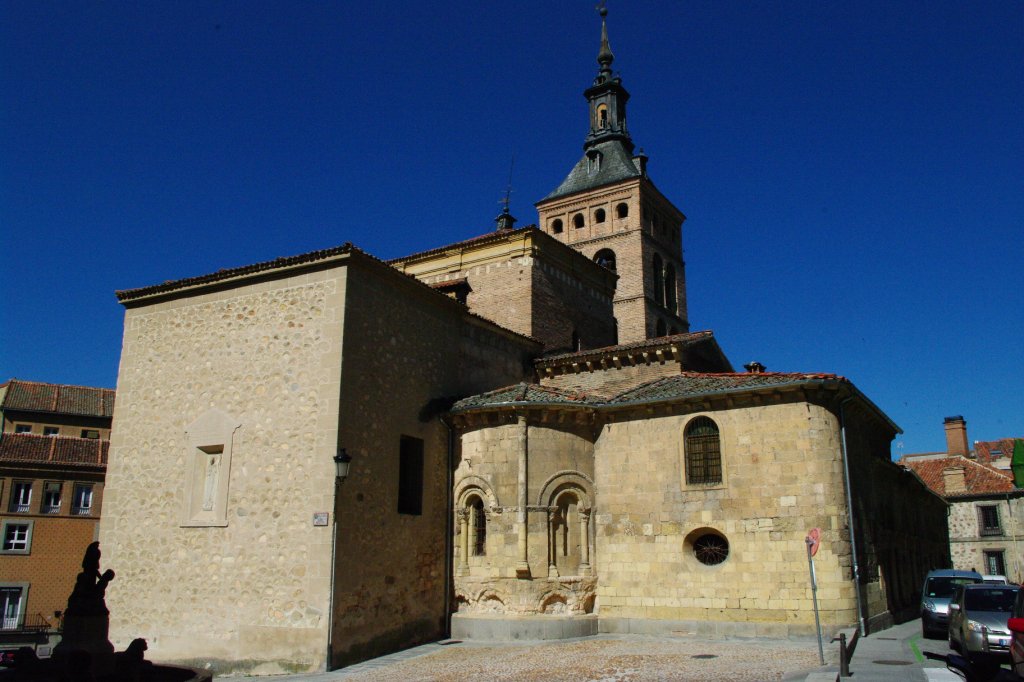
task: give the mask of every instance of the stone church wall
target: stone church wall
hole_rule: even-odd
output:
[[[538,346],[469,317],[462,305],[372,264],[353,265],[349,276],[341,386],[340,442],[353,457],[352,472],[340,489],[337,546],[332,668],[442,637],[446,626],[446,557],[451,519],[447,505],[449,487],[448,432],[437,416],[448,406],[434,406],[435,398],[464,396],[521,381]],[[400,450],[403,437],[421,440],[423,455],[422,506],[418,513],[399,513]]]
[[[455,481],[457,513],[474,494],[486,501],[486,547],[482,556],[473,549],[472,538],[464,544],[462,535],[468,527],[457,523],[453,557],[456,568],[456,605],[460,614],[497,613],[523,615],[545,613],[585,613],[593,610],[595,574],[592,556],[588,568],[583,562],[593,544],[592,526],[587,525],[587,554],[582,553],[580,513],[588,514],[594,503],[593,432],[588,425],[527,424],[523,441],[523,424],[513,423],[470,429],[462,434],[459,461]],[[525,444],[527,451],[527,552],[528,574],[517,573],[521,557],[519,512],[519,453]],[[564,515],[553,517],[553,510],[563,503]],[[567,492],[574,504],[559,496]]]
[[[107,592],[112,642],[121,650],[135,637],[146,637],[153,659],[184,662],[218,671],[284,672],[322,669],[326,657],[331,545],[330,526],[313,526],[313,512],[332,511],[342,332],[345,294],[345,267],[333,268],[132,307],[127,310],[100,537],[104,566],[118,573]],[[222,448],[219,473],[193,481],[189,461],[202,465],[213,445]],[[204,419],[223,426],[218,443],[191,442],[187,430]],[[195,494],[200,511],[191,520],[186,505],[189,494]]]
[[[719,426],[724,473],[722,485],[694,486],[685,484],[683,429],[694,414],[615,422],[604,427],[594,454],[599,493],[595,512],[601,629],[608,631],[642,631],[651,627],[688,628],[724,634],[753,635],[811,634],[815,625],[804,540],[809,528],[821,527],[823,540],[816,561],[822,622],[826,630],[856,622],[854,587],[842,568],[849,563],[849,547],[844,538],[846,519],[836,419],[826,410],[810,403],[794,403],[703,412]],[[704,565],[694,556],[693,541],[710,531],[728,540],[729,557],[719,565]]]

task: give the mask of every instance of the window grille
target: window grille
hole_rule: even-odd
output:
[[[985,570],[987,574],[994,575],[1006,575],[1005,567],[1004,556],[1004,551],[984,551]]]
[[[980,535],[985,536],[1001,535],[1002,533],[999,520],[998,507],[993,505],[978,506],[979,520],[979,531]]]
[[[61,500],[61,482],[46,482],[44,485],[44,497],[41,512],[45,514],[56,514],[60,512]]]
[[[719,430],[714,421],[706,417],[697,417],[688,424],[686,429],[684,443],[686,462],[686,484],[709,484],[722,482],[722,472]]]
[[[472,504],[471,508],[473,532],[473,554],[476,556],[484,556],[486,553],[486,536],[487,532],[486,523],[486,516],[483,503],[480,498],[476,498]]]

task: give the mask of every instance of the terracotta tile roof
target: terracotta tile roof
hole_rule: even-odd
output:
[[[560,389],[522,382],[514,385],[501,388],[457,401],[452,407],[452,411],[460,411],[480,407],[513,404],[568,404],[586,405],[599,403],[605,399],[596,395],[575,391]]]
[[[535,404],[540,405],[573,404],[599,408],[616,406],[633,403],[656,402],[707,395],[812,382],[840,382],[849,383],[845,378],[832,374],[778,373],[706,373],[684,372],[678,375],[660,378],[622,392],[609,398],[595,393],[585,393],[523,383],[460,400],[452,408],[453,412],[515,404]]]
[[[607,355],[614,352],[625,352],[641,350],[649,348],[653,350],[673,345],[690,346],[702,341],[714,338],[711,330],[700,331],[648,339],[605,347],[545,356],[536,360],[535,365],[539,367],[564,364],[568,361],[582,361]]]
[[[433,248],[423,251],[383,261],[390,265],[421,258],[472,245],[476,246],[489,241],[502,241],[511,236],[531,232],[539,232],[537,226],[532,224],[511,230],[491,230],[486,233],[457,242]]]
[[[922,481],[934,492],[946,498],[965,497],[1012,492],[1016,489],[1011,478],[993,468],[961,456],[944,457],[918,456],[905,456],[899,460],[898,464],[915,472]],[[965,491],[956,493],[946,493],[944,470],[962,467],[964,471]]]
[[[130,301],[137,298],[163,293],[198,285],[212,283],[247,275],[310,263],[355,251],[363,253],[349,242],[338,247],[314,251],[238,267],[222,269],[210,274],[176,280],[169,280],[163,283],[134,289],[119,290],[114,293],[120,302]]]
[[[978,441],[974,443],[974,451],[978,461],[984,464],[992,463],[995,460],[1004,460],[1007,464],[1012,458],[1015,441],[1022,438],[1004,438],[993,441]]]
[[[110,441],[105,440],[29,434],[8,433],[0,434],[0,463],[37,464],[68,466],[85,466],[106,468]]]
[[[4,409],[61,414],[81,415],[112,418],[116,390],[110,389],[34,382],[12,379],[5,384],[6,389],[0,408]]]
[[[625,391],[613,397],[609,402],[613,404],[667,400],[747,390],[756,388],[771,387],[815,381],[848,382],[845,378],[833,374],[811,373],[709,373],[683,372],[677,375],[660,378]]]

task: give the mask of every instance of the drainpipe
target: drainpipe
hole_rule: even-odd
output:
[[[444,622],[444,638],[451,638],[452,600],[452,589],[454,577],[453,540],[453,529],[450,525],[454,517],[454,472],[453,467],[455,446],[455,435],[453,426],[443,416],[439,419],[446,429],[447,437],[447,469],[446,476],[447,484],[446,501],[445,570],[444,574],[445,584],[444,591],[445,595],[444,606],[445,611]]]
[[[851,560],[858,616],[859,632],[860,637],[867,636],[861,593],[859,568],[854,520],[854,514],[849,467],[846,429],[844,408],[846,403],[852,401],[853,397],[849,397],[840,402],[839,413],[841,435],[840,448],[843,465],[845,489],[847,501],[848,524],[851,549]]]
[[[1013,525],[1012,534],[1014,560],[1015,574],[1016,581],[1019,584],[1022,579],[1020,567],[1020,556],[1017,543],[1018,524],[1014,516],[1010,496],[1008,492],[1006,497],[1008,508],[1008,516],[1010,521]]]

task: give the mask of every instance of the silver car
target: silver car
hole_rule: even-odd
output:
[[[1007,623],[1020,587],[1005,585],[971,584],[959,586],[949,606],[949,624],[948,629],[950,645],[972,660],[993,659],[1009,661],[1010,632]]]

